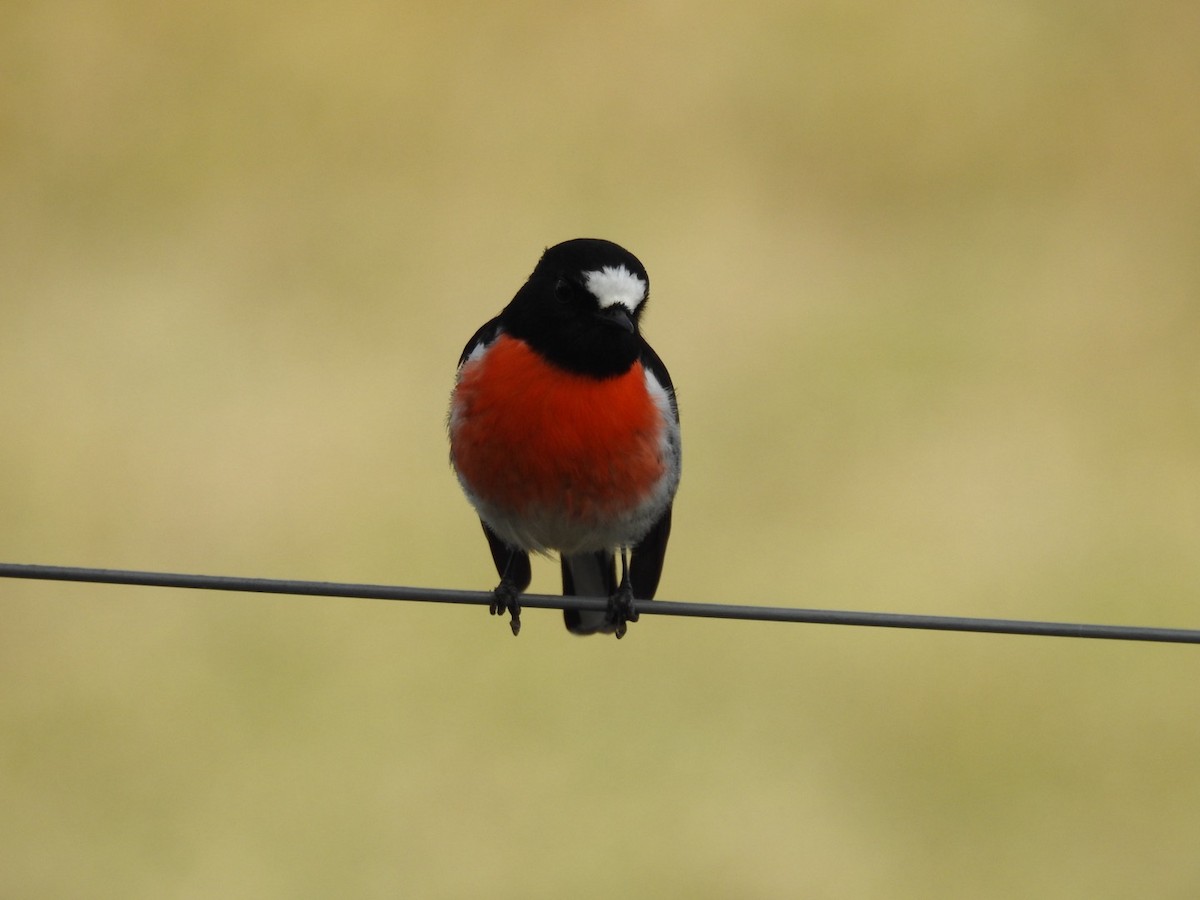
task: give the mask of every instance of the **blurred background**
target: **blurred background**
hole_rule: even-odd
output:
[[[1200,620],[1200,15],[1191,3],[775,3],[153,3],[8,3],[0,44],[0,553],[3,561],[491,589],[496,578],[479,527],[448,466],[445,417],[456,358],[473,330],[511,298],[546,245],[581,235],[616,239],[643,259],[653,283],[644,331],[673,371],[683,416],[685,469],[661,599],[1194,627]],[[519,640],[481,608],[0,581],[0,894],[13,897],[1197,897],[1200,888],[1200,655],[1185,646],[647,618],[622,641],[569,637],[557,613],[529,611]],[[541,562],[533,590],[556,591],[555,564]]]

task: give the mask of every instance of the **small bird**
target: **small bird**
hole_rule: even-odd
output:
[[[638,617],[635,599],[651,600],[658,587],[671,525],[672,506],[681,474],[680,425],[674,387],[663,362],[640,334],[639,323],[648,299],[649,278],[636,256],[611,241],[584,238],[567,241],[546,249],[526,283],[505,308],[472,336],[460,358],[448,416],[451,462],[467,498],[479,515],[500,579],[490,606],[492,614],[510,613],[513,635],[520,630],[520,595],[531,583],[530,553],[559,553],[564,596],[608,597],[605,612],[564,610],[566,629],[576,634],[611,633],[620,638]],[[622,574],[618,582],[615,559],[619,553]]]

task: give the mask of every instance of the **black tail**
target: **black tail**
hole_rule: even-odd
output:
[[[618,588],[614,554],[606,550],[573,556],[563,556],[561,562],[564,596],[577,596],[606,598],[614,594]],[[605,612],[582,612],[575,610],[564,610],[564,622],[570,632],[580,635],[588,635],[598,633],[611,633],[614,629],[606,621]]]

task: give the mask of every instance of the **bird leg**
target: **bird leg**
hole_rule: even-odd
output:
[[[511,613],[510,625],[514,636],[518,635],[520,628],[520,611],[519,596],[529,586],[531,577],[528,554],[506,544],[484,523],[483,528],[502,580],[492,592],[489,610],[492,615],[502,615],[507,611]]]
[[[627,549],[623,545],[620,549],[622,577],[616,593],[609,597],[606,613],[606,623],[613,628],[613,632],[618,639],[622,638],[626,632],[628,622],[634,622],[638,621],[639,616],[635,603],[629,576],[628,556]]]

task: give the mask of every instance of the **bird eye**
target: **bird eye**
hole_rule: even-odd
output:
[[[554,287],[554,295],[557,300],[564,303],[570,301],[573,295],[572,285],[566,278],[559,278]]]

